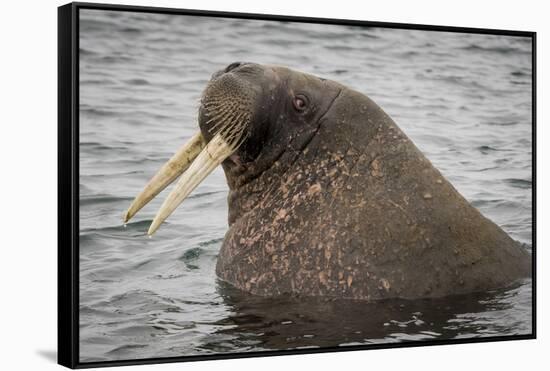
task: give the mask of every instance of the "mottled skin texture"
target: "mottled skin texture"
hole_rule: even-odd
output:
[[[468,203],[417,148],[382,109],[366,96],[339,84],[284,68],[254,65],[243,65],[229,72],[253,85],[258,92],[254,125],[261,126],[263,134],[251,137],[235,155],[223,163],[229,186],[229,227],[218,258],[216,272],[221,279],[240,289],[262,296],[287,294],[372,300],[392,297],[409,298],[432,297],[480,291],[506,286],[517,279],[531,275],[531,256],[520,245]],[[298,93],[306,95],[308,103],[308,112],[297,112],[292,105],[292,99]],[[209,135],[204,119],[200,117],[201,129],[205,136]]]

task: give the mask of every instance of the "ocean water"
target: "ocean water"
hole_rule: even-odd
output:
[[[121,217],[132,200],[161,165],[197,130],[198,99],[212,73],[235,61],[280,64],[340,82],[362,92],[378,103],[466,198],[484,214],[531,250],[532,238],[531,42],[528,38],[453,33],[225,19],[140,13],[80,10],[80,361],[85,362],[285,349],[329,347],[439,339],[471,338],[531,333],[532,282],[528,279],[507,290],[433,300],[393,300],[375,303],[259,298],[240,293],[215,279],[215,260],[227,228],[227,188],[221,167],[208,177],[164,224],[151,240],[145,233],[167,192],[163,192],[124,227]]]

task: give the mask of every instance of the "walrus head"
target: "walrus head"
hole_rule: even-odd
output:
[[[337,84],[314,76],[297,73],[289,69],[282,67],[237,62],[230,65],[225,69],[214,74],[203,95],[202,102],[199,112],[199,125],[204,136],[209,142],[218,132],[226,142],[236,148],[235,155],[231,156],[239,164],[249,164],[259,158],[260,154],[270,154],[274,152],[275,147],[295,145],[294,141],[303,134],[317,128],[320,114],[326,111],[327,107],[340,90]]]
[[[165,164],[133,202],[124,217],[125,222],[180,175],[184,173],[161,207],[147,234],[152,235],[161,224],[208,174],[222,163],[229,186],[233,191],[271,167],[285,151],[303,151],[318,129],[322,118],[341,91],[341,84],[311,75],[300,73],[284,67],[235,62],[213,75],[202,95],[198,119],[200,132],[194,136]]]

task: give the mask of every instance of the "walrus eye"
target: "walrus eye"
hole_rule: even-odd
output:
[[[298,95],[293,98],[293,104],[294,108],[298,111],[304,111],[307,107],[308,104],[307,99],[305,96],[301,95]]]

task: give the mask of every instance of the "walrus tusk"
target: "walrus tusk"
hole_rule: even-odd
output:
[[[220,134],[216,134],[195,159],[179,180],[174,188],[165,200],[154,219],[148,231],[148,235],[154,234],[161,224],[208,175],[228,157],[235,151],[235,147],[227,143]]]
[[[199,131],[175,153],[169,161],[167,161],[148,183],[142,191],[134,200],[125,214],[123,218],[124,223],[131,219],[138,211],[170,184],[190,166],[193,161],[199,154],[202,149],[206,146],[206,142],[200,131]]]

